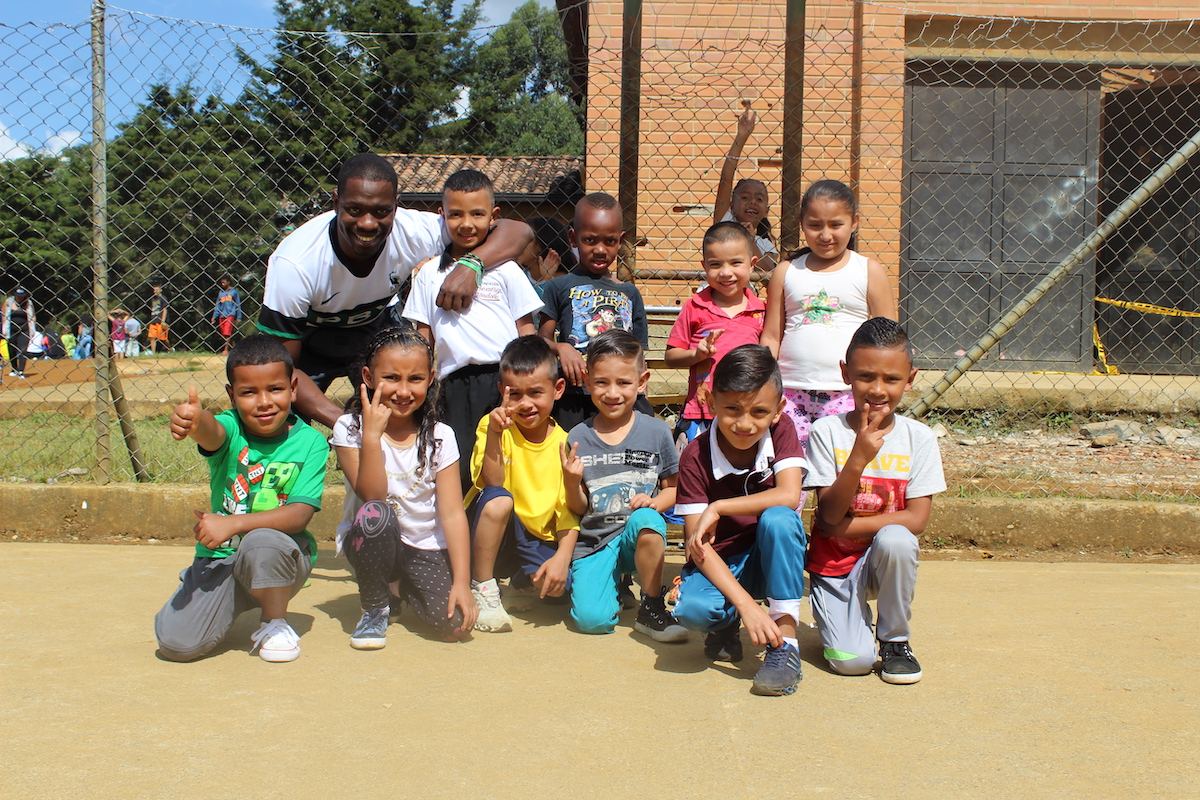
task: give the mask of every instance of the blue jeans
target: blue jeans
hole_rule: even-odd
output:
[[[540,569],[543,564],[558,552],[558,542],[541,539],[529,533],[516,514],[512,513],[496,558],[494,572],[495,577],[512,577],[522,572],[531,577]],[[483,487],[467,510],[469,519],[472,543],[480,514],[485,505],[499,497],[511,498],[511,493],[502,487]],[[572,584],[571,571],[569,571],[564,592],[570,592]]]
[[[787,615],[797,618],[804,587],[804,564],[807,539],[800,516],[794,509],[773,506],[761,513],[757,527],[755,544],[745,551],[728,557],[724,560],[739,583],[752,597],[769,599],[772,619]],[[731,603],[694,564],[687,564],[682,571],[678,599],[673,613],[681,625],[691,630],[706,632],[727,627],[738,622],[739,616]]]
[[[605,634],[614,632],[621,606],[618,597],[617,583],[623,575],[636,573],[636,552],[639,536],[645,531],[651,531],[666,540],[666,524],[662,515],[653,509],[641,508],[631,513],[622,532],[597,551],[574,561],[571,566],[573,585],[571,592],[571,616],[582,633]]]

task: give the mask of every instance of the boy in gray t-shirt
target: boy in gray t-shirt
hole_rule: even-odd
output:
[[[587,350],[586,383],[598,414],[572,428],[562,454],[568,506],[582,518],[572,566],[572,617],[580,630],[586,633],[613,633],[621,606],[616,585],[623,575],[636,573],[643,592],[634,629],[660,642],[685,642],[689,633],[665,610],[662,581],[666,527],[662,512],[674,507],[679,458],[667,423],[633,408],[649,379],[640,342],[628,331],[613,329],[592,337]]]

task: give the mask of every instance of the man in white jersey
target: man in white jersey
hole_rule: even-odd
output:
[[[395,295],[394,285],[401,285],[418,263],[441,254],[450,240],[441,215],[397,207],[397,176],[390,162],[376,154],[364,153],[352,157],[340,168],[332,209],[305,223],[284,239],[269,259],[258,329],[281,340],[293,358],[299,379],[295,410],[305,419],[318,421],[331,428],[343,410],[323,394],[335,377],[348,376],[356,385],[361,376],[348,374],[352,363],[366,342],[388,319],[387,310]],[[448,273],[437,299],[438,307],[456,312],[470,305],[483,268],[517,258],[533,238],[532,229],[517,220],[497,220],[486,241]]]

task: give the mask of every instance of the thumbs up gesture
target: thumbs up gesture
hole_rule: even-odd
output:
[[[189,392],[187,401],[176,406],[172,412],[170,419],[170,428],[171,434],[175,440],[182,440],[188,437],[195,428],[196,422],[202,412],[202,408],[198,396],[197,390],[194,386],[189,388]]]

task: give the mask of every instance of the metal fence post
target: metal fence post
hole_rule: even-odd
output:
[[[805,51],[806,0],[788,0],[786,11],[786,29],[783,104],[782,182],[781,193],[779,250],[781,259],[785,253],[798,247],[800,242],[798,212],[801,194],[803,145],[804,60]]]
[[[635,274],[637,233],[640,118],[642,55],[642,0],[624,0],[624,16],[622,36],[622,59],[618,190],[625,238],[622,249],[624,274],[631,277]]]
[[[93,0],[91,13],[92,85],[92,215],[94,339],[95,393],[97,480],[101,484],[111,482],[111,462],[110,423],[108,411],[111,357],[108,323],[107,181],[105,53],[105,33],[106,7],[105,0]]]

